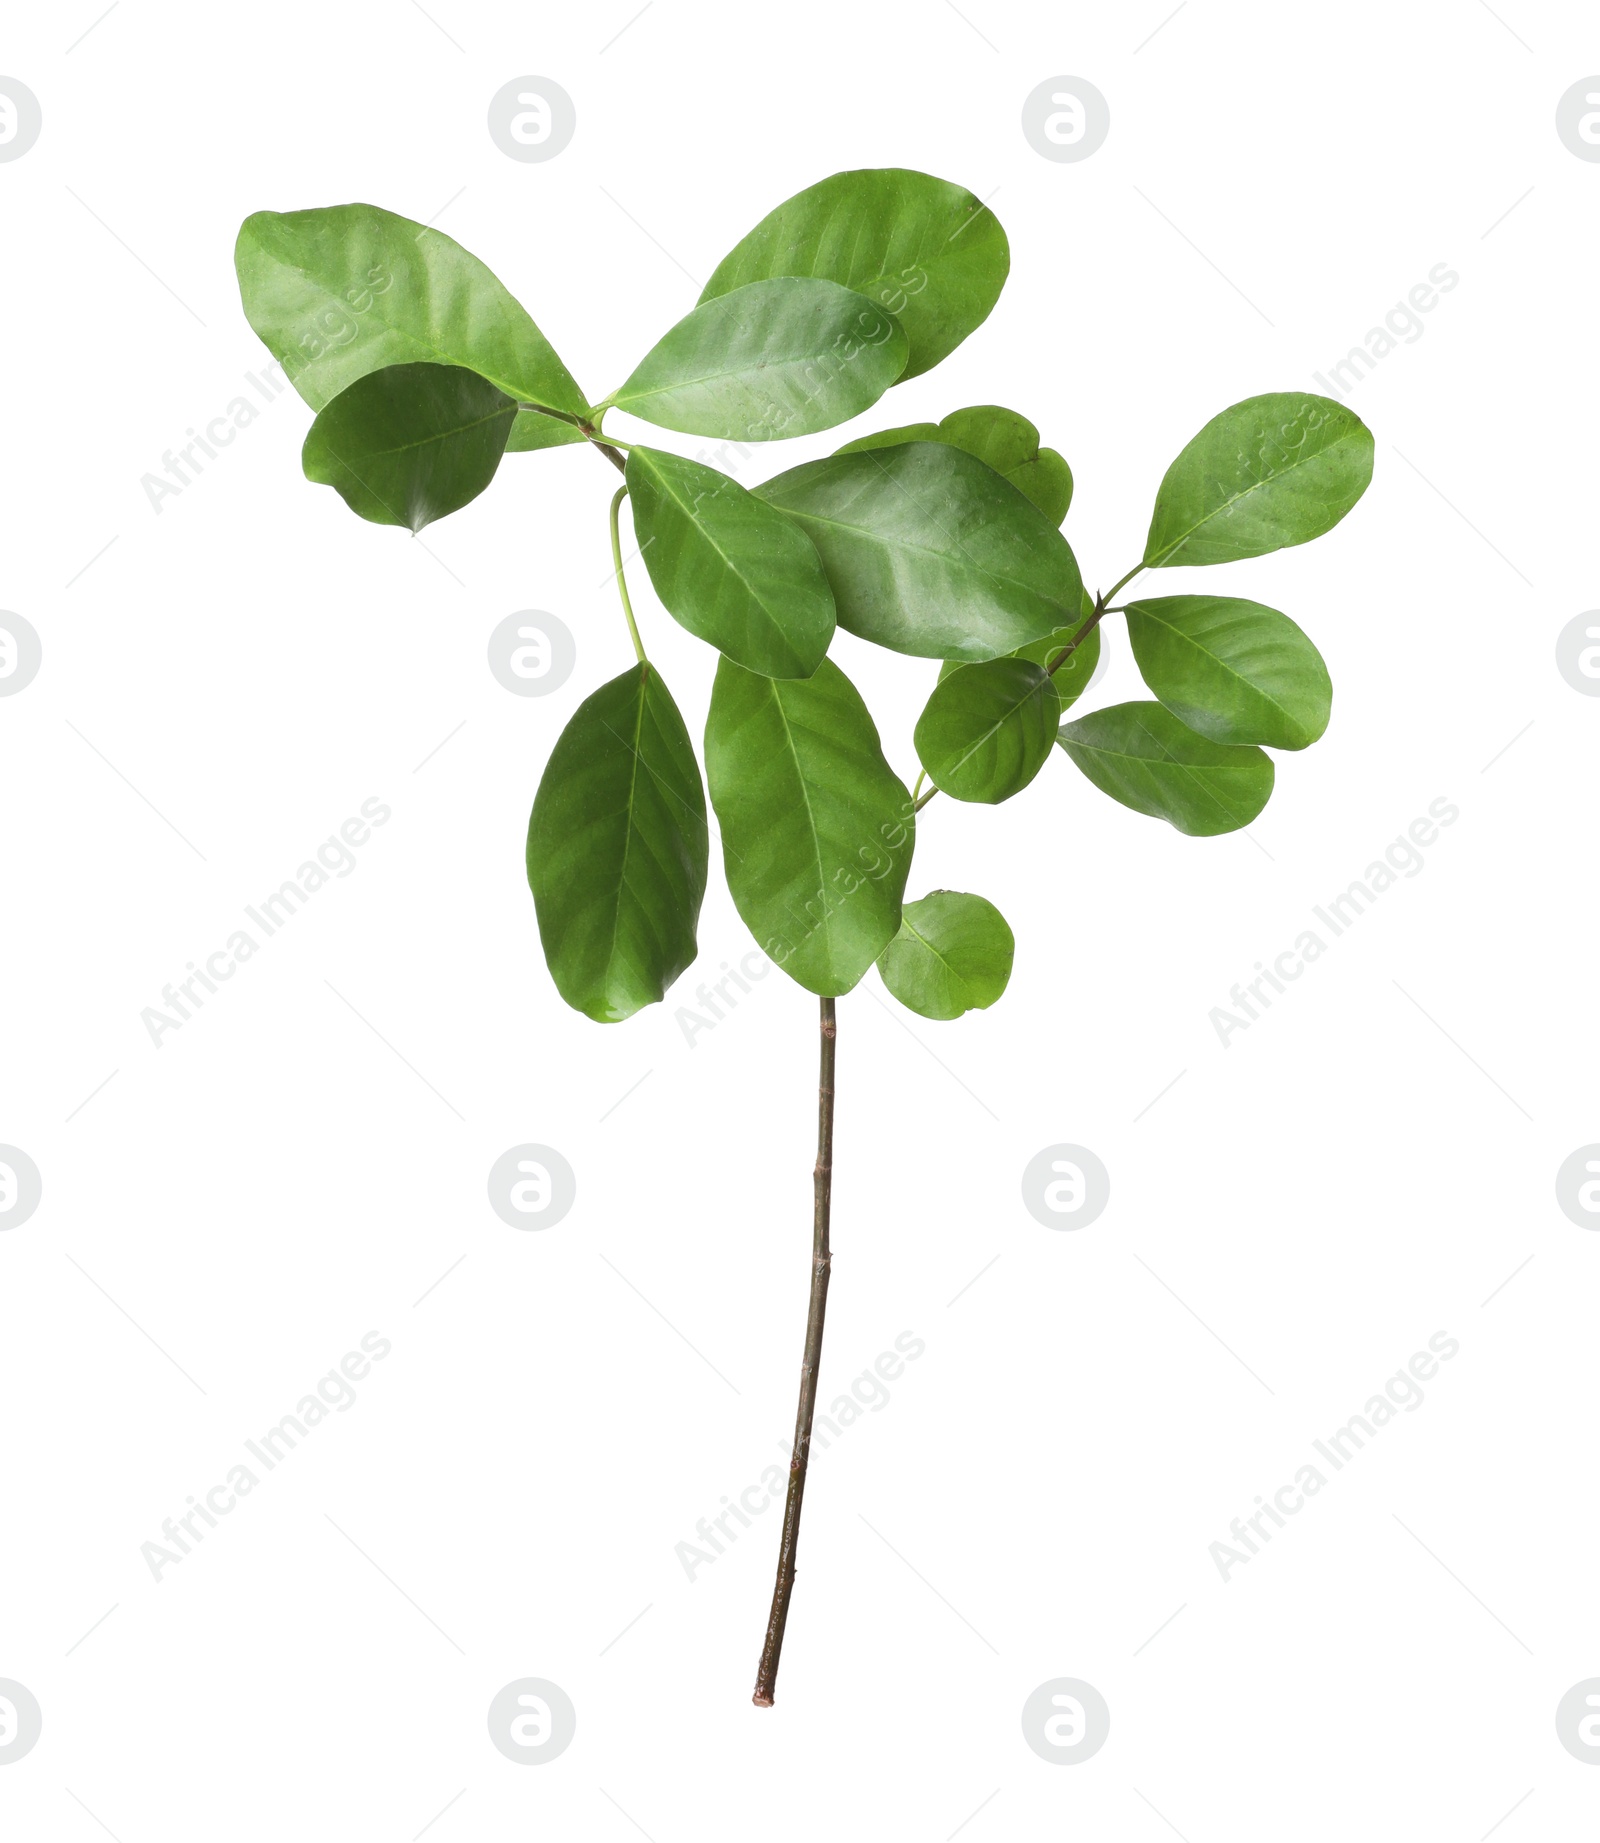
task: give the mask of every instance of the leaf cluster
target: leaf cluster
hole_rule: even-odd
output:
[[[906,901],[918,817],[934,794],[985,805],[1017,797],[1058,748],[1101,793],[1196,837],[1248,826],[1273,792],[1273,751],[1303,750],[1327,728],[1332,686],[1317,648],[1287,614],[1235,595],[1115,596],[1145,571],[1240,561],[1322,536],[1350,510],[1371,480],[1373,438],[1348,408],[1301,391],[1258,395],[1221,412],[1182,449],[1159,483],[1143,556],[1107,593],[1090,596],[1063,526],[1072,504],[1073,471],[1019,412],[989,404],[867,434],[750,489],[705,463],[604,431],[610,410],[683,435],[762,444],[837,428],[945,358],[990,315],[1009,273],[1009,243],[995,215],[966,189],[911,170],[838,173],[789,199],[756,225],[717,266],[698,303],[657,341],[611,394],[591,403],[533,320],[483,263],[445,235],[370,205],[252,215],[241,228],[236,259],[246,316],[314,413],[303,468],[365,520],[419,530],[485,491],[507,452],[591,446],[624,472],[611,517],[618,576],[639,661],[584,700],[554,747],[532,805],[526,860],[545,957],[562,998],[595,1020],[616,1022],[657,1001],[692,961],[709,865],[708,789],[733,902],[764,951],[808,991],[842,995],[876,965],[888,990],[921,1016],[945,1020],[994,1003],[1010,978],[1014,936],[998,909],[978,894],[940,890]],[[719,653],[700,761],[678,708],[638,638],[622,574],[615,519],[624,499],[655,595],[671,617]],[[916,794],[894,773],[862,696],[829,654],[835,630],[941,668],[911,738],[921,770]],[[1068,716],[1091,681],[1105,617],[1120,614],[1150,698]]]

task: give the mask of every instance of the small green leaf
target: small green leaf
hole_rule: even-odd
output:
[[[772,679],[750,673],[723,657],[717,668],[706,731],[707,780],[721,832],[727,881],[736,907],[761,947],[802,987],[824,996],[838,996],[854,987],[897,931],[915,834],[910,795],[883,758],[877,730],[858,692],[834,662],[825,659],[810,679]]]
[[[376,206],[354,204],[286,213],[258,212],[243,221],[234,257],[246,317],[307,403],[319,410],[359,377],[401,363],[432,362],[470,368],[514,398],[580,416],[587,413],[584,396],[533,320],[485,265],[446,235]]]
[[[949,1021],[972,1009],[988,1008],[1004,993],[1012,968],[1015,947],[1012,931],[997,908],[979,895],[940,890],[903,907],[900,930],[878,958],[879,971],[889,992],[909,1009],[930,1020]]]
[[[889,168],[853,170],[835,174],[791,197],[756,225],[717,267],[700,298],[706,302],[754,281],[779,276],[821,276],[863,293],[902,321],[912,343],[903,378],[915,377],[939,362],[986,318],[999,296],[1009,269],[1009,250],[1004,231],[992,213],[968,190],[914,170]]]
[[[902,372],[908,348],[904,330],[895,319],[872,302],[833,281],[789,278],[755,282],[697,306],[657,343],[607,403],[654,424],[687,433],[743,441],[780,440],[816,432],[853,418],[874,403]]]
[[[708,834],[700,775],[681,715],[653,667],[638,664],[600,688],[580,705],[554,747],[534,801],[527,839],[527,866],[544,953],[557,988],[565,1002],[600,1022],[620,1021],[660,998],[696,956],[695,929],[708,875]]]
[[[626,476],[641,553],[659,599],[682,625],[752,672],[783,678],[809,678],[825,655],[835,628],[834,600],[814,545],[802,530],[726,475],[700,463],[636,444],[629,452]]]
[[[755,489],[757,494],[798,522],[819,550],[835,597],[839,624],[867,640],[915,656],[978,662],[1054,633],[1079,608],[1083,591],[1074,555],[1059,531],[1023,494],[970,454],[944,443],[916,442],[881,450],[830,457],[797,467]]]
[[[459,367],[421,363],[391,366],[358,379],[319,412],[302,448],[303,471],[309,480],[334,487],[354,512],[372,522],[405,527],[414,532],[467,504],[488,486],[498,467],[517,410],[513,401],[487,380]]]
[[[1061,726],[1058,743],[1091,782],[1112,798],[1140,813],[1164,819],[1187,836],[1215,836],[1247,826],[1265,806],[1274,785],[1274,763],[1259,748],[1224,746],[1192,732],[1160,703],[1139,701],[1109,707]]]
[[[961,667],[937,685],[915,727],[914,743],[920,762],[935,785],[955,799],[995,805],[1021,791],[1033,780],[1048,757],[1060,723],[1061,704],[1051,678],[1038,663],[1007,657]]]
[[[507,453],[535,451],[562,445],[581,444],[586,439],[582,431],[573,424],[538,411],[524,410],[517,414],[506,448]]]
[[[1371,478],[1374,448],[1371,433],[1351,411],[1326,397],[1292,391],[1254,397],[1228,408],[1205,426],[1172,463],[1161,483],[1144,554],[1144,567],[1200,566],[1253,557],[1313,540],[1335,526],[1363,494]]]
[[[1050,448],[1040,448],[1036,456],[1008,471],[1005,477],[1022,491],[1058,527],[1064,520],[1071,505],[1074,486],[1072,471],[1062,455]]]
[[[1131,648],[1144,680],[1160,701],[1191,729],[1222,744],[1260,744],[1288,750],[1304,749],[1324,734],[1330,715],[1331,684],[1326,667],[1314,644],[1290,618],[1275,610],[1242,598],[1186,595],[1146,599],[1128,604],[1126,612]]]
[[[980,405],[956,410],[940,420],[940,439],[973,454],[1003,474],[1035,457],[1039,450],[1039,431],[1028,419],[1013,411],[994,405]]]
[[[1097,625],[1085,634],[1061,665],[1050,675],[1063,711],[1071,707],[1089,686],[1099,662],[1101,649],[1101,628]],[[1093,598],[1084,589],[1081,599],[1081,616],[1071,624],[1057,629],[1043,639],[1030,643],[1003,657],[1034,663],[1048,671],[1054,661],[1072,642],[1094,611]],[[963,668],[961,661],[947,661],[941,667],[939,676],[942,681]]]
[[[941,441],[978,457],[1018,488],[1058,527],[1063,521],[1071,503],[1073,485],[1070,467],[1055,450],[1040,448],[1037,428],[1023,416],[998,406],[976,406],[951,412],[938,424],[922,423],[881,431],[846,444],[834,452],[841,455],[921,441]]]

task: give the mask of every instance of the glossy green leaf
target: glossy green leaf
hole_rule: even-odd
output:
[[[1348,409],[1326,397],[1291,391],[1258,396],[1232,406],[1210,421],[1176,458],[1161,483],[1144,554],[1145,567],[1202,566],[1257,556],[1312,540],[1334,527],[1360,498],[1371,478],[1374,440],[1365,425]]]
[[[903,378],[915,377],[939,362],[986,318],[999,296],[1010,266],[1006,235],[994,215],[967,189],[912,170],[888,168],[843,171],[807,188],[770,212],[719,264],[700,297],[706,302],[754,281],[779,276],[822,276],[860,292],[903,322],[912,344]]]
[[[855,687],[830,659],[810,679],[772,679],[748,672],[724,657],[717,667],[706,732],[707,780],[721,832],[727,880],[735,905],[761,947],[800,985],[820,995],[836,996],[853,988],[897,931],[914,838],[910,794],[886,763],[872,718]]]
[[[565,445],[582,444],[586,439],[582,431],[573,424],[537,411],[525,410],[517,414],[506,448],[507,453],[535,451]]]
[[[696,955],[695,929],[708,873],[708,832],[700,774],[682,718],[653,666],[634,666],[596,691],[575,712],[553,749],[534,802],[527,839],[527,866],[544,954],[564,1001],[599,1022],[620,1021],[660,998]]]
[[[905,332],[890,314],[835,281],[790,279],[760,281],[697,306],[657,343],[608,402],[645,421],[686,433],[750,442],[784,439],[817,432],[850,419],[874,403],[903,371],[908,347]]]
[[[302,464],[307,479],[334,487],[354,512],[369,521],[417,530],[467,504],[487,487],[497,470],[517,410],[513,401],[487,380],[459,367],[420,363],[391,366],[358,379],[319,412],[303,445]]]
[[[879,971],[889,992],[909,1009],[928,1019],[950,1021],[973,1009],[988,1008],[1003,994],[1011,973],[1014,954],[1013,932],[997,908],[979,895],[940,890],[903,907],[900,930],[878,958]]]
[[[832,587],[840,626],[873,642],[913,656],[974,661],[995,657],[1054,632],[1081,606],[1082,586],[1073,553],[1059,531],[1023,494],[970,454],[944,443],[917,442],[881,450],[834,456],[797,467],[757,488],[756,493],[796,520],[815,542]]]
[[[1189,728],[1222,744],[1260,744],[1288,750],[1304,749],[1324,734],[1330,715],[1331,684],[1325,664],[1312,642],[1292,620],[1275,610],[1241,598],[1189,595],[1139,600],[1126,606],[1128,632],[1134,657],[1149,689]]]
[[[259,211],[243,221],[234,256],[246,317],[305,400],[319,410],[359,377],[391,365],[420,362],[458,365],[476,372],[516,399],[579,415],[587,413],[584,396],[533,320],[483,263],[442,233],[371,205],[355,204],[285,213]]]
[[[938,424],[920,423],[882,431],[854,440],[835,451],[841,455],[894,446],[913,441],[940,441],[958,447],[984,461],[1025,494],[1056,526],[1062,524],[1070,505],[1073,487],[1071,469],[1057,451],[1040,448],[1038,432],[1032,423],[1015,412],[996,406],[976,406],[951,412]]]
[[[640,551],[659,599],[683,626],[752,672],[783,678],[809,677],[825,655],[835,628],[834,600],[815,548],[803,531],[726,475],[700,463],[637,444],[629,452],[626,475]]]
[[[1051,678],[1040,665],[1013,657],[962,666],[936,686],[915,727],[914,744],[921,764],[936,787],[959,800],[996,805],[1029,785],[1048,757],[1060,724],[1061,704]]]
[[[1112,798],[1142,814],[1165,819],[1183,834],[1212,837],[1248,825],[1266,805],[1274,784],[1274,763],[1259,748],[1224,746],[1192,732],[1160,703],[1140,701],[1110,707],[1062,725],[1058,743],[1089,780]]]

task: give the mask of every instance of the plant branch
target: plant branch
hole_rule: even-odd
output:
[[[636,655],[641,666],[648,664],[631,605],[624,573],[620,545],[619,518],[621,504],[628,490],[625,484],[618,489],[610,504],[609,527],[616,582]]]
[[[820,999],[820,1050],[818,1100],[818,1150],[814,1173],[814,1219],[812,1272],[796,1424],[774,1594],[753,1697],[756,1706],[772,1707],[783,1639],[796,1572],[796,1554],[816,1398],[831,1260],[829,1234],[831,1202],[836,1032],[835,1003],[831,996]]]

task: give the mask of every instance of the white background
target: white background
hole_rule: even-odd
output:
[[[12,19],[3,65],[41,98],[43,136],[1,174],[7,534],[0,597],[43,635],[43,672],[0,710],[7,974],[0,1135],[38,1161],[45,1200],[0,1246],[4,1610],[0,1671],[39,1697],[44,1738],[0,1777],[0,1823],[16,1838],[410,1838],[812,1836],[825,1824],[916,1838],[1183,1837],[1579,1835],[1600,1785],[1555,1739],[1557,1699],[1600,1667],[1594,1560],[1595,1267],[1600,1245],[1556,1208],[1556,1167],[1599,1133],[1592,1071],[1595,703],[1557,675],[1555,634],[1594,602],[1596,167],[1557,140],[1556,99],[1600,65],[1587,9],[1524,0],[1305,8],[1195,0],[1184,6],[861,5],[615,4],[116,5],[87,0]],[[508,458],[490,494],[419,540],[361,523],[298,472],[309,411],[288,391],[158,515],[140,484],[264,359],[237,303],[231,246],[246,213],[366,199],[445,229],[497,270],[595,398],[616,385],[747,227],[801,185],[857,164],[924,168],[989,198],[1012,240],[1011,282],[979,333],[860,422],[861,431],[991,400],[1026,412],[1077,474],[1067,533],[1093,586],[1137,557],[1160,473],[1202,422],[1241,396],[1313,383],[1440,262],[1461,282],[1350,397],[1378,444],[1372,490],[1319,544],[1162,584],[1252,595],[1298,618],[1331,663],[1335,719],[1247,834],[1197,842],[1106,801],[1061,758],[1001,810],[937,801],[924,817],[911,886],[979,889],[1016,928],[1017,970],[1001,1004],[947,1027],[890,1013],[873,976],[839,1005],[839,1134],[824,1405],[907,1330],[927,1351],[815,1466],[776,1709],[749,1705],[777,1541],[773,1512],[690,1582],[673,1550],[776,1459],[792,1422],[810,1238],[815,1001],[774,975],[689,1048],[673,1008],[750,943],[714,873],[697,966],[662,1008],[610,1029],[565,1010],[543,970],[521,860],[530,795],[562,722],[631,656],[607,570],[609,468],[576,449]],[[393,813],[338,879],[158,1051],[139,1016],[371,796]],[[1223,1048],[1207,1015],[1441,796],[1461,818],[1268,1014]],[[140,1551],[373,1329],[394,1347],[339,1412],[157,1584]],[[1207,1551],[1441,1329],[1461,1352],[1273,1542],[1225,1583]],[[527,1140],[559,1147],[578,1173],[577,1207],[547,1233],[510,1230],[486,1203],[488,1166]],[[1110,1208],[1077,1234],[1041,1228],[1020,1203],[1023,1165],[1058,1140],[1093,1147],[1111,1172]],[[546,1767],[513,1766],[488,1744],[488,1700],[520,1676],[555,1680],[578,1709],[576,1742]],[[513,163],[485,131],[488,97],[522,73],[554,77],[576,100],[574,142],[549,164]],[[1023,1744],[1022,1701],[1055,1676],[1088,1679],[1111,1706],[1110,1742],[1080,1767],[1047,1765]],[[1085,76],[1110,99],[1111,136],[1082,164],[1046,162],[1020,133],[1022,99],[1055,74]],[[556,695],[514,698],[486,669],[489,630],[530,606],[569,623],[579,665]],[[931,670],[839,637],[902,776]],[[634,567],[648,643],[697,733],[714,656],[666,618]],[[746,482],[838,445],[833,432],[754,458]],[[1121,630],[1097,702],[1140,695]]]

